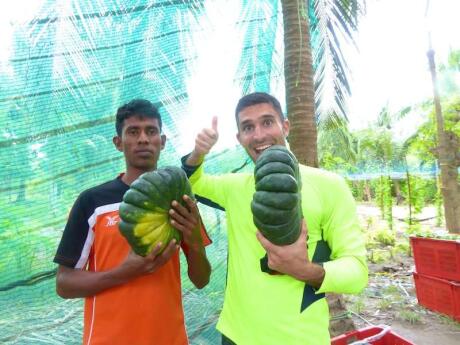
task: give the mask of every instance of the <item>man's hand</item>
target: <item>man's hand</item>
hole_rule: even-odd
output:
[[[140,276],[153,272],[166,263],[177,250],[178,246],[173,239],[161,254],[159,254],[161,247],[160,243],[155,247],[150,254],[145,257],[140,256],[130,252],[122,263],[113,269],[106,271],[95,272],[71,268],[60,265],[58,269],[56,280],[56,290],[59,295],[64,298],[77,298],[93,296],[103,291],[126,283]]]
[[[215,115],[212,119],[212,123],[211,128],[203,128],[197,136],[195,140],[195,145],[194,149],[187,159],[186,164],[192,166],[196,166],[202,163],[204,156],[207,155],[218,140],[218,120]]]
[[[115,274],[128,280],[141,275],[151,273],[155,271],[167,262],[179,247],[174,238],[160,255],[161,243],[157,244],[151,252],[145,257],[140,256],[131,251],[121,265],[115,269]]]
[[[268,240],[259,232],[257,232],[257,238],[266,251],[268,259],[268,267],[274,270],[291,276],[297,279],[308,283],[317,288],[321,286],[325,273],[322,267],[309,261],[308,257],[307,234],[307,228],[304,220],[302,220],[301,229],[301,233],[297,241],[289,245],[279,246],[272,243]]]
[[[208,260],[207,259],[201,232],[202,224],[198,208],[194,200],[185,194],[182,199],[186,202],[186,207],[183,206],[176,201],[172,201],[172,209],[170,209],[169,213],[171,217],[171,224],[182,233],[183,237],[184,246],[183,246],[188,265],[188,276],[195,286],[200,289],[208,284],[210,277],[211,268]]]
[[[169,211],[171,218],[171,225],[182,233],[184,242],[190,249],[199,250],[203,249],[203,244],[200,231],[201,227],[201,220],[196,203],[187,195],[183,195],[183,199],[188,207],[183,206],[175,200],[172,203],[172,207]]]

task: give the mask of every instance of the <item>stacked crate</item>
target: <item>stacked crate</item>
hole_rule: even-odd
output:
[[[418,302],[427,308],[437,312],[445,314],[460,322],[460,241],[417,237],[410,238],[416,270],[413,274]]]

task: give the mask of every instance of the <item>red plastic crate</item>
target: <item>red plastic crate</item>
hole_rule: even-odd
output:
[[[416,237],[411,237],[410,239],[417,273],[455,281],[460,281],[460,241]]]
[[[365,341],[370,344],[377,345],[414,345],[414,344],[396,334],[394,334],[389,326],[381,325],[377,326],[373,326],[350,332],[336,337],[331,340],[331,345],[345,345],[360,341]]]
[[[413,272],[417,298],[420,305],[422,305],[431,310],[445,314],[459,321],[460,321],[460,283],[439,278],[424,275]]]

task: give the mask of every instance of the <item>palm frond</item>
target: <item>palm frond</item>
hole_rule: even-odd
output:
[[[346,161],[355,163],[357,154],[356,152],[354,136],[350,132],[348,128],[348,124],[346,120],[334,113],[323,114],[324,118],[319,120],[318,136],[318,140],[320,159],[325,152],[328,152],[337,157],[340,157]]]
[[[324,114],[333,114],[347,120],[347,113],[345,103],[346,99],[351,93],[349,82],[351,75],[340,45],[346,43],[354,43],[354,33],[356,32],[359,18],[365,11],[365,0],[307,0],[309,8],[311,38],[313,59],[313,64],[315,71],[315,98],[318,122],[324,118]]]

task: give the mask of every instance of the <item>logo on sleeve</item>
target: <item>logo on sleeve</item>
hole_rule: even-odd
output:
[[[112,216],[106,216],[106,222],[105,227],[109,227],[116,226],[120,219],[119,215],[116,215]]]

